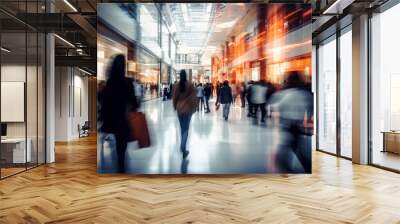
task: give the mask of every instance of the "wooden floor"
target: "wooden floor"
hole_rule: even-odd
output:
[[[353,165],[348,161],[325,154],[314,152],[313,175],[252,175],[230,176],[136,176],[101,175],[96,174],[96,139],[92,137],[78,142],[57,145],[57,163],[40,167],[0,181],[0,223],[173,223],[375,223],[400,223],[400,175],[372,167]]]

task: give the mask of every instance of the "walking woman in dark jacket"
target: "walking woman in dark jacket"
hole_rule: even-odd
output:
[[[174,85],[173,92],[173,104],[174,108],[177,112],[179,122],[181,130],[181,142],[180,149],[182,153],[183,158],[186,158],[190,152],[186,149],[186,145],[188,137],[190,121],[193,113],[195,113],[198,106],[198,102],[195,89],[191,83],[187,79],[186,71],[181,69],[180,75],[180,79],[178,83]]]
[[[226,120],[228,120],[229,112],[230,108],[230,104],[234,103],[233,102],[233,99],[231,87],[230,88],[229,83],[226,79],[219,91],[219,101],[223,106],[223,118]]]
[[[129,135],[130,131],[127,120],[127,112],[132,111],[136,111],[138,106],[134,92],[133,81],[125,77],[125,72],[126,64],[124,55],[120,54],[115,56],[109,71],[107,82],[102,92],[100,102],[101,106],[99,119],[102,123],[100,131],[106,133],[111,133],[115,135],[116,143],[116,147],[118,158],[118,170],[121,174],[125,172],[125,154],[128,141],[132,140]]]

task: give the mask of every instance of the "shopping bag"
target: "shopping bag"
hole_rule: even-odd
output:
[[[145,114],[141,112],[129,112],[128,115],[128,124],[130,128],[130,132],[131,136],[132,139],[138,141],[139,148],[149,147],[150,145],[150,139],[147,122],[145,116]]]

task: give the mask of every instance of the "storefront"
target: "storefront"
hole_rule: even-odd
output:
[[[252,12],[247,14],[243,20],[243,24],[234,29],[233,33],[238,34],[225,42],[221,47],[222,55],[214,55],[211,62],[213,77],[219,76],[219,81],[227,79],[231,82],[243,82],[264,80],[281,86],[285,80],[285,74],[290,71],[299,71],[303,76],[303,80],[310,85],[311,81],[311,9],[307,5],[297,4],[289,6],[282,4],[275,4],[267,7],[255,7]]]
[[[101,80],[106,80],[106,69],[112,57],[116,54],[125,54],[127,61],[127,76],[133,78],[142,85],[144,100],[152,99],[160,96],[161,84],[169,84],[174,80],[170,77],[174,71],[174,61],[176,56],[177,46],[172,34],[165,21],[161,18],[160,5],[152,3],[146,4],[135,4],[135,7],[128,7],[122,4],[121,7],[116,7],[116,4],[101,4],[98,10],[98,73]],[[113,17],[109,12],[113,11]]]

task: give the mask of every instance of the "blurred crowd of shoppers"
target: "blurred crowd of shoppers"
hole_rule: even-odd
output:
[[[277,156],[277,162],[280,172],[287,172],[291,173],[299,170],[292,166],[293,155],[295,155],[303,167],[306,173],[311,173],[311,146],[306,146],[307,138],[312,135],[313,123],[313,96],[311,92],[311,86],[303,81],[301,72],[296,71],[292,71],[285,74],[285,82],[281,85],[275,85],[264,80],[255,81],[251,80],[246,85],[244,82],[236,84],[229,84],[227,79],[221,84],[217,82],[216,89],[217,100],[215,104],[217,111],[221,103],[222,107],[222,115],[224,120],[228,120],[231,105],[235,105],[238,98],[240,98],[240,107],[245,108],[247,104],[247,117],[253,120],[254,124],[262,123],[267,126],[267,119],[278,121],[281,136],[285,136],[288,141],[280,141]]]
[[[274,119],[278,120],[280,130],[289,136],[288,141],[281,142],[277,157],[278,163],[282,172],[293,172],[291,155],[295,155],[307,173],[311,172],[311,153],[300,148],[305,135],[310,135],[309,124],[313,122],[313,98],[310,86],[305,84],[299,72],[287,72],[284,85],[276,86],[264,80],[235,83],[229,83],[228,79],[221,83],[217,82],[215,86],[210,83],[199,83],[195,85],[189,81],[185,70],[180,70],[179,81],[169,85],[164,85],[161,91],[164,100],[172,99],[173,106],[176,111],[179,122],[181,139],[180,148],[183,158],[187,157],[189,153],[186,146],[188,139],[191,117],[197,111],[207,113],[211,112],[209,101],[214,95],[216,96],[215,107],[217,111],[222,104],[222,116],[224,120],[228,120],[232,105],[237,105],[242,108],[247,107],[247,117],[253,120],[254,124],[268,124],[267,119]],[[139,82],[125,76],[126,61],[124,55],[116,55],[108,72],[108,78],[106,82],[100,82],[98,96],[100,132],[114,134],[118,159],[118,172],[125,172],[125,153],[128,141],[132,141],[127,120],[127,113],[138,110],[144,94],[144,86]]]

